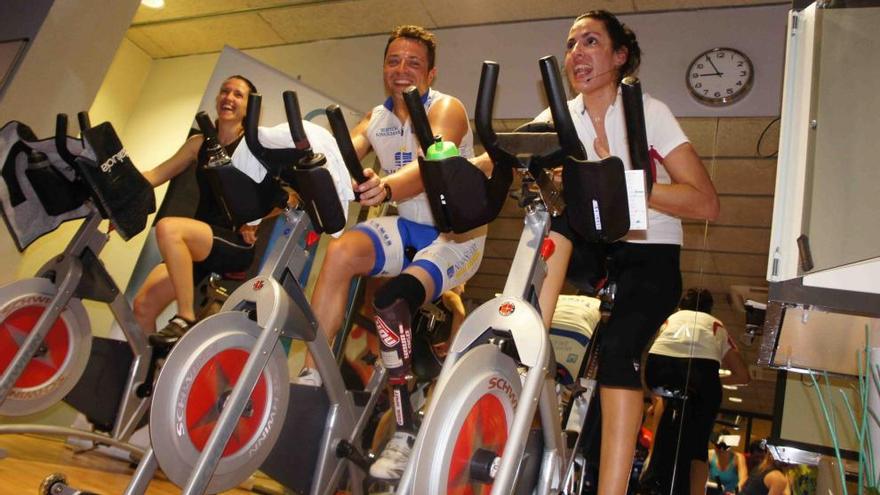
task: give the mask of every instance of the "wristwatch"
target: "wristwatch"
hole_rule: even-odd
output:
[[[386,181],[383,185],[385,193],[385,196],[382,202],[387,203],[392,201],[392,192],[390,186]]]

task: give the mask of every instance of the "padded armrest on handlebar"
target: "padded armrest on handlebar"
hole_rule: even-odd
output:
[[[590,242],[613,242],[628,234],[630,222],[626,180],[623,162],[617,157],[611,156],[599,162],[582,161],[567,156],[563,168],[563,193],[569,225],[579,234]]]
[[[463,233],[488,223],[497,217],[503,205],[512,182],[512,172],[510,168],[496,166],[492,178],[487,178],[483,172],[463,157],[452,157],[437,161],[419,157],[419,167],[436,225],[441,232]]]
[[[155,198],[153,188],[133,164],[112,126],[108,121],[83,130],[85,149],[84,153],[76,159],[77,169],[93,193],[93,198],[105,218],[109,218],[122,238],[128,240],[145,228],[148,215],[155,211]]]
[[[206,169],[205,173],[211,175],[216,179],[220,195],[218,199],[224,203],[233,223],[237,227],[249,222],[265,217],[276,207],[283,208],[287,203],[287,194],[280,186],[277,180],[268,173],[259,184],[242,171],[231,165]]]
[[[310,218],[315,229],[319,233],[326,232],[332,234],[345,228],[346,218],[338,197],[330,172],[325,167],[314,167],[306,168],[294,167],[288,172],[300,186],[297,191],[300,196],[303,206]]]
[[[287,169],[300,160],[304,154],[302,151],[295,148],[264,148],[258,159],[264,166],[269,174],[276,178],[280,178],[295,189],[297,184],[291,183],[294,180],[286,174]]]
[[[541,132],[537,133],[529,132],[512,132],[510,133],[497,133],[497,143],[501,148],[511,150],[517,150],[517,154],[546,155],[553,154],[559,150],[558,137],[554,132]]]

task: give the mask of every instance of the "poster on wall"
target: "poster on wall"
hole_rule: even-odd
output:
[[[263,98],[261,112],[260,126],[273,126],[286,121],[281,94],[289,89],[296,92],[304,120],[308,120],[330,129],[324,114],[324,109],[331,104],[339,104],[350,127],[359,121],[363,115],[338,102],[331,97],[272,67],[234,48],[227,46],[223,50],[208,83],[199,108],[215,116],[215,98],[217,90],[225,79],[232,75],[240,74],[252,81]]]

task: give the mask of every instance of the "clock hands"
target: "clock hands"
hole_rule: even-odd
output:
[[[705,57],[706,59],[715,71],[715,73],[713,74],[704,74],[707,75],[715,75],[719,77],[720,77],[724,74],[720,72],[711,59],[707,54]]]

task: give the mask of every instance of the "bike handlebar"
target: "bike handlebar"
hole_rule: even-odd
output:
[[[493,128],[492,120],[495,92],[500,69],[499,63],[492,61],[484,61],[483,63],[479,85],[475,110],[475,127],[481,142],[494,162],[500,161],[502,151],[498,144],[498,138]]]
[[[302,122],[302,116],[297,96],[295,92],[291,90],[287,90],[282,93],[285,111],[292,139],[296,148],[300,150],[309,150],[311,147],[304,129]]]
[[[80,128],[81,134],[92,127],[90,121],[89,115],[87,111],[82,111],[77,114],[78,121]]]
[[[254,156],[259,158],[264,156],[266,151],[259,141],[258,132],[258,126],[260,117],[262,97],[259,93],[249,93],[248,100],[247,110],[245,118],[245,140],[248,147]]]
[[[352,143],[342,110],[337,104],[330,104],[325,110],[332,132],[337,142],[342,157],[347,169],[351,175],[358,184],[365,182],[367,179],[364,173],[362,166]]]
[[[415,86],[411,86],[403,92],[403,97],[409,112],[411,125],[422,149],[423,153],[427,154],[428,148],[434,144],[435,139],[418,90]]]
[[[217,131],[207,113],[203,111],[199,111],[196,116],[196,121],[199,128],[202,133],[206,139],[217,139]]]
[[[56,117],[56,127],[54,141],[57,150],[62,159],[69,164],[73,165],[76,157],[70,152],[67,144],[68,118],[67,114],[59,113]]]
[[[628,76],[621,81],[622,106],[624,111],[630,157],[634,169],[644,170],[648,192],[650,193],[653,182],[653,172],[651,167],[650,156],[646,134],[644,111],[642,100],[642,91],[640,82],[636,77]]]
[[[587,156],[578,137],[568,109],[558,64],[555,56],[547,56],[539,59],[539,65],[556,132],[559,138],[560,146],[567,155],[579,160],[586,160]]]

